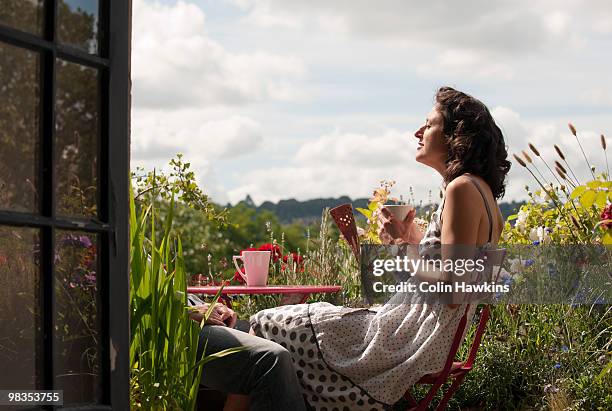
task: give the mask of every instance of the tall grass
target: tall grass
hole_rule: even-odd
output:
[[[130,361],[132,374],[131,381],[131,408],[151,410],[194,410],[203,366],[206,362],[232,353],[238,349],[230,349],[198,359],[197,354],[199,334],[214,305],[211,305],[200,325],[190,319],[187,312],[186,281],[181,240],[172,235],[173,199],[164,226],[163,236],[158,243],[155,233],[155,209],[153,205],[143,208],[138,216],[133,195],[130,202],[131,212],[131,278],[130,287],[131,309],[131,328]],[[145,235],[148,225],[151,233]]]

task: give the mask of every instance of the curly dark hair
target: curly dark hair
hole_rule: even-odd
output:
[[[435,98],[437,106],[444,119],[444,130],[449,146],[449,150],[444,177],[445,185],[466,172],[480,176],[489,184],[495,199],[501,199],[505,193],[505,179],[511,167],[511,162],[506,159],[508,155],[502,132],[496,124],[487,107],[479,100],[467,94],[449,87],[441,87],[437,92]]]

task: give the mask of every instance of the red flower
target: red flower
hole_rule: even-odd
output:
[[[600,217],[602,221],[607,220],[612,220],[612,203],[606,206],[603,210]],[[602,224],[601,226],[604,230],[612,228],[612,222],[608,221],[608,222]]]
[[[303,256],[298,254],[294,252],[293,253],[283,256],[283,262],[287,263],[291,254],[291,258],[292,257],[294,264],[303,264]]]
[[[293,252],[293,253],[283,256],[282,260],[283,260],[284,263],[288,263],[289,259],[290,255],[291,256],[295,270],[299,272],[303,272],[304,270],[303,256]]]
[[[262,245],[261,245],[258,250],[261,251],[271,251],[271,255],[273,262],[277,262],[281,257],[282,259],[282,253],[279,245],[267,243]]]
[[[239,271],[234,272],[233,281],[236,281],[241,283],[245,283],[245,281],[243,277],[241,276]],[[241,271],[244,275],[244,268],[241,268]]]

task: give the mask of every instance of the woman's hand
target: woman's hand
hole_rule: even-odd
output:
[[[237,316],[235,312],[226,306],[220,303],[216,303],[209,317],[206,322],[207,325],[212,325],[227,326],[231,328],[235,326],[237,320]],[[191,319],[199,323],[203,320],[205,314],[209,308],[209,304],[206,304],[198,306],[190,307],[191,309],[189,315]]]
[[[416,215],[416,210],[414,209],[410,210],[403,221],[397,219],[386,207],[382,207],[378,219],[378,234],[380,239],[383,244],[388,244],[392,243],[396,244],[409,243],[409,244],[414,243],[417,237],[415,230],[419,231],[414,223],[414,219]]]

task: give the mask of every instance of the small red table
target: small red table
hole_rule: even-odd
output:
[[[300,304],[305,302],[312,293],[338,293],[343,287],[334,285],[315,286],[309,285],[270,285],[268,286],[224,286],[221,294],[225,296],[230,295],[245,295],[268,294],[281,294],[281,305],[296,304]],[[187,293],[195,294],[216,295],[219,290],[220,286],[192,286],[187,288]]]

